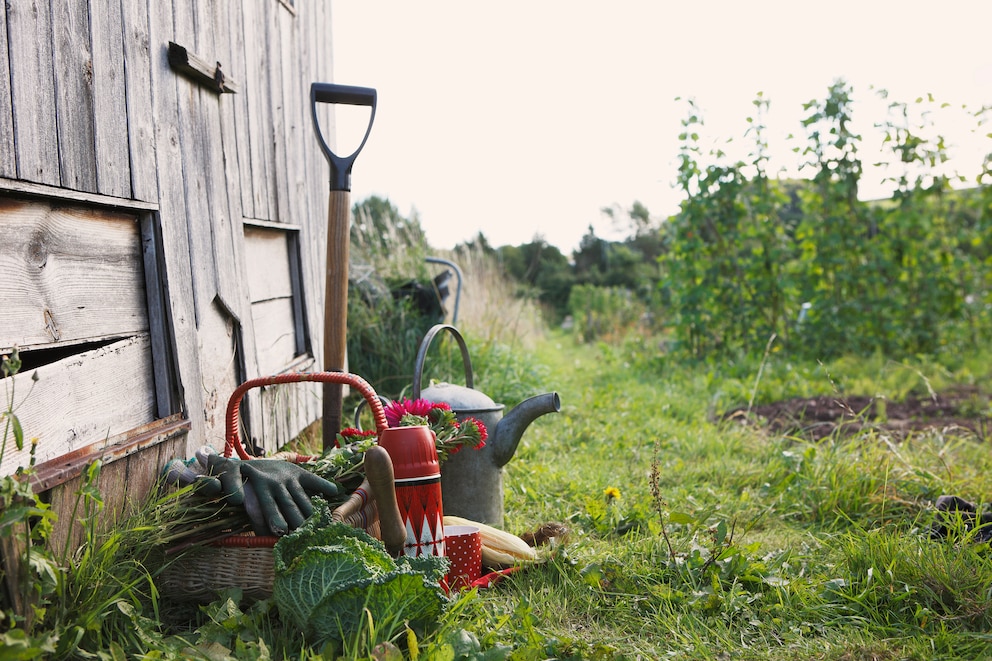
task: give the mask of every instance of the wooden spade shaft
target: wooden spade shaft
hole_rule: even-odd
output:
[[[329,193],[324,328],[324,371],[345,371],[347,340],[349,235],[350,229],[350,192],[346,190],[333,190]],[[323,383],[323,448],[327,449],[334,446],[336,434],[341,430],[343,395],[343,385],[335,383]]]

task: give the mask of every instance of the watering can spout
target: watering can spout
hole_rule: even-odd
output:
[[[492,446],[493,460],[498,467],[502,467],[510,461],[515,453],[524,432],[534,420],[544,414],[560,412],[560,397],[556,391],[532,397],[522,402],[515,407],[504,417],[500,420],[490,438],[489,442]]]

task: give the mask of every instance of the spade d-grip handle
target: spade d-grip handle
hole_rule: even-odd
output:
[[[363,87],[340,85],[329,83],[311,83],[311,109],[315,131],[320,145],[330,165],[331,172],[330,191],[350,191],[350,182],[351,170],[355,160],[367,141],[374,119],[377,100],[376,89]],[[351,155],[343,156],[335,154],[327,144],[321,131],[317,116],[317,103],[367,106],[372,109],[365,134],[358,148]]]

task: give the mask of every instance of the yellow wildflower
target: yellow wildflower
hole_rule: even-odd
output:
[[[620,489],[610,486],[603,490],[604,495],[608,500],[619,499],[621,495]]]

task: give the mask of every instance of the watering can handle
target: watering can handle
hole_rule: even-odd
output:
[[[471,363],[466,343],[460,333],[454,326],[447,324],[437,324],[429,330],[422,341],[418,351],[415,364],[412,391],[412,399],[419,399],[421,395],[421,385],[425,356],[432,340],[440,331],[447,330],[452,334],[458,343],[461,353],[465,370],[465,381],[468,388],[473,388],[473,377]]]
[[[361,421],[361,415],[364,408],[368,403],[368,400],[364,399],[360,401],[356,407],[354,415],[354,428],[362,432]],[[377,394],[377,398],[383,407],[389,407],[392,403],[392,401],[385,397]],[[374,410],[372,415],[375,415]]]

